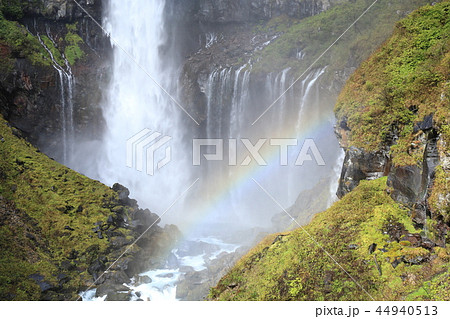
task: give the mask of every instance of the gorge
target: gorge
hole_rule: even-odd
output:
[[[2,123],[2,160],[0,168],[2,212],[2,299],[80,299],[132,300],[161,299],[201,300],[209,294],[209,299],[317,299],[321,297],[298,287],[309,287],[293,267],[272,280],[284,283],[269,291],[252,290],[253,274],[237,275],[241,269],[270,269],[274,262],[267,251],[279,249],[291,253],[290,243],[303,241],[290,233],[265,236],[278,231],[291,230],[308,224],[316,213],[326,210],[338,198],[343,198],[329,210],[338,214],[340,205],[380,192],[387,181],[392,197],[383,197],[384,204],[395,206],[394,200],[411,209],[411,221],[396,211],[404,225],[400,235],[420,241],[414,253],[426,248],[445,261],[448,221],[443,213],[430,213],[428,198],[442,211],[448,207],[448,194],[432,192],[435,174],[446,176],[446,168],[438,169],[447,156],[436,117],[423,110],[414,122],[420,135],[415,149],[427,149],[424,159],[405,146],[407,132],[377,127],[365,118],[358,118],[359,110],[347,110],[341,97],[334,112],[337,97],[352,73],[390,36],[396,22],[430,1],[300,0],[264,1],[153,0],[144,2],[111,0],[67,1],[63,0],[1,1],[1,43],[0,112],[7,122]],[[223,140],[225,152],[220,160],[206,160],[219,149],[210,144],[201,148],[200,165],[193,165],[193,140]],[[127,154],[127,142],[135,137],[143,152],[153,149],[156,162],[171,156],[160,168],[141,153]],[[17,261],[14,253],[21,250],[27,252],[16,257],[24,264],[38,259],[36,266],[26,266],[13,281],[7,278]],[[346,232],[319,214],[309,228],[337,229],[343,237]],[[390,142],[379,148],[373,146],[378,137],[363,128],[387,133]],[[325,265],[317,277],[337,284],[336,276]],[[325,283],[324,294],[333,299],[343,298]],[[308,160],[296,166],[294,162],[304,150]],[[415,160],[426,163],[425,167],[411,165],[411,151]],[[12,249],[7,243],[10,236],[20,238]],[[263,239],[260,244],[234,266],[241,256]],[[349,299],[366,299],[365,294],[346,295]],[[375,91],[371,79],[360,85]],[[70,169],[48,159],[30,144]],[[286,166],[280,153],[283,144],[286,148]],[[383,112],[370,110],[370,117],[375,119]],[[425,232],[417,240],[416,225]],[[300,248],[292,251],[308,259]],[[93,182],[78,172],[113,188]],[[156,140],[166,147],[151,147]],[[373,189],[363,181],[374,180]],[[71,241],[80,242],[71,250]],[[364,209],[361,218],[371,213]],[[444,186],[445,176],[438,181]],[[18,223],[12,216],[21,216]]]

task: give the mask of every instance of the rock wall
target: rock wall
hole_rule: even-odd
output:
[[[339,98],[335,109],[338,120],[335,130],[346,155],[339,184],[338,196],[342,197],[353,190],[361,181],[387,176],[387,183],[391,197],[410,211],[410,215],[416,226],[422,229],[439,244],[443,246],[448,242],[447,233],[450,228],[449,219],[448,182],[450,174],[447,163],[449,154],[448,142],[449,138],[448,123],[448,66],[443,49],[431,60],[424,52],[430,52],[440,45],[441,38],[431,39],[425,46],[418,48],[413,45],[415,39],[428,32],[428,28],[413,28],[410,23],[421,23],[422,18],[428,26],[432,23],[429,19],[438,22],[437,32],[441,32],[449,21],[444,13],[448,8],[448,2],[423,7],[411,14],[404,24],[398,24],[395,29],[392,38],[373,54],[371,58],[364,62],[347,83]],[[406,59],[405,55],[409,48],[416,51],[412,55],[418,58],[406,73],[402,73],[404,86],[396,90],[389,86],[398,80],[399,74],[392,61]],[[429,75],[437,78],[436,83],[422,82],[411,77],[421,68],[426,69]],[[411,39],[401,42],[407,29]],[[429,11],[434,11],[437,17],[427,19]],[[441,46],[448,48],[448,43]]]
[[[32,36],[30,41],[33,45],[25,43],[19,49],[19,53],[6,39],[0,42],[5,52],[9,53],[7,57],[13,62],[13,67],[0,77],[0,111],[10,123],[20,129],[32,143],[57,160],[62,161],[61,147],[64,125],[61,115],[63,111],[60,75],[50,59],[46,50],[38,44],[43,38],[52,39],[53,43],[44,41],[54,56],[58,55],[60,66],[73,76],[73,84],[72,91],[74,139],[90,138],[95,139],[101,135],[103,127],[101,104],[102,97],[101,88],[106,85],[109,75],[109,61],[111,57],[111,47],[107,38],[99,27],[72,1],[50,0],[42,0],[34,3],[22,2],[22,13],[18,15],[17,29]],[[101,22],[102,12],[102,1],[84,0],[79,2],[96,20]],[[81,56],[73,61],[68,56],[65,61],[61,61],[61,57],[70,51],[65,50],[70,46],[76,56]],[[48,56],[34,61],[33,54]]]
[[[198,14],[199,21],[207,23],[245,23],[263,20],[267,20],[280,15],[285,15],[296,18],[302,18],[314,15],[326,10],[332,5],[343,0],[276,0],[222,0],[218,1],[212,0],[200,0]]]
[[[395,139],[387,140],[387,146],[375,151],[368,151],[353,146],[349,147],[344,143],[341,144],[346,152],[337,193],[338,197],[341,198],[355,188],[361,180],[369,180],[376,179],[383,176],[388,176],[387,185],[392,188],[391,193],[392,198],[398,202],[412,209],[412,218],[419,225],[423,227],[426,221],[427,216],[430,217],[431,215],[427,199],[431,192],[433,185],[436,167],[441,164],[440,155],[436,144],[442,142],[442,137],[437,132],[437,128],[429,127],[420,133],[419,142],[416,147],[424,149],[422,159],[417,165],[394,166],[390,154],[390,146],[395,145]],[[342,137],[345,133],[338,129],[336,134],[342,143]]]

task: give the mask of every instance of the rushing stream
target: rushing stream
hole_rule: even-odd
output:
[[[130,284],[125,284],[131,291],[131,301],[157,301],[161,300],[168,301],[173,301],[177,300],[176,292],[177,286],[183,274],[194,271],[198,272],[207,269],[207,265],[212,261],[218,258],[221,254],[234,253],[240,245],[226,243],[221,240],[214,237],[201,237],[195,239],[185,240],[181,243],[172,252],[172,257],[168,263],[166,268],[149,270],[140,274],[137,278],[133,278]],[[80,294],[84,301],[104,301],[107,295],[95,297],[96,288]]]

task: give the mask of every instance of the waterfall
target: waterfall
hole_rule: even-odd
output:
[[[168,41],[164,16],[165,0],[148,1],[144,4],[131,1],[110,0],[108,4],[103,24],[113,39],[114,55],[111,80],[106,92],[103,113],[107,126],[96,157],[83,172],[109,185],[118,182],[130,188],[132,197],[137,199],[141,206],[149,208],[156,213],[161,213],[181,194],[194,178],[199,177],[200,181],[193,197],[181,202],[175,212],[163,217],[163,221],[182,225],[191,213],[195,215],[199,203],[212,201],[217,194],[222,194],[220,208],[215,208],[208,212],[210,222],[217,220],[239,223],[248,216],[248,225],[270,225],[271,214],[277,211],[270,199],[257,188],[234,187],[224,191],[223,187],[250,170],[257,168],[254,160],[247,166],[241,164],[248,153],[239,139],[248,138],[254,144],[259,138],[299,138],[299,145],[290,149],[290,164],[293,156],[297,156],[303,140],[303,123],[313,121],[312,116],[320,110],[319,78],[324,74],[325,68],[313,69],[291,89],[283,94],[293,83],[296,75],[290,67],[255,80],[250,61],[239,65],[214,66],[199,84],[205,97],[204,121],[196,128],[161,87],[183,103],[183,98],[175,95],[180,91],[175,80],[180,78],[181,62],[174,61],[164,50]],[[289,207],[296,199],[300,191],[306,189],[320,177],[329,176],[337,153],[328,147],[330,163],[328,168],[321,168],[308,164],[304,167],[280,167],[275,160],[271,160],[262,181],[269,185],[269,190],[285,207]],[[127,167],[127,141],[140,133],[145,134],[144,128],[153,134],[171,138],[172,160],[162,169],[151,176],[144,173],[142,159],[133,158],[131,167]],[[192,140],[194,136],[213,139],[224,139],[224,161],[203,161],[201,167],[193,167],[191,160]],[[254,127],[250,124],[264,108],[281,96],[270,112]],[[237,165],[228,165],[228,150],[232,148],[227,139],[236,140]],[[206,44],[214,42],[218,35],[210,33],[206,37]],[[270,146],[268,141],[260,152],[267,152]],[[162,155],[166,149],[162,148],[155,151]],[[327,134],[327,138],[333,135],[331,128]],[[323,138],[313,135],[308,138]],[[177,213],[179,218],[170,218]]]
[[[106,100],[102,106],[107,128],[101,141],[102,149],[96,160],[96,172],[90,172],[89,176],[95,176],[108,185],[118,182],[130,188],[132,197],[139,201],[140,206],[147,207],[160,215],[187,186],[188,173],[184,164],[186,159],[182,142],[184,133],[180,121],[181,111],[171,98],[161,87],[174,95],[177,90],[172,78],[177,78],[175,63],[161,54],[162,46],[167,42],[164,17],[165,0],[157,0],[141,2],[127,0],[110,0],[103,23],[113,39],[113,54],[112,77],[106,92]],[[140,139],[143,153],[148,149],[152,137],[160,136],[159,142],[169,141],[164,146],[155,150],[155,158],[159,156],[164,157],[171,153],[172,159],[167,165],[152,176],[147,174],[150,164],[133,148],[131,167],[127,167],[127,151],[126,144],[128,140],[140,133],[145,133],[144,128],[153,134]],[[154,162],[154,170],[159,169]]]
[[[342,169],[342,165],[344,161],[345,155],[345,151],[344,153],[343,149],[339,149],[339,155],[337,158],[333,167],[333,173],[331,181],[330,186],[329,192],[330,194],[328,202],[328,206],[331,206],[334,202],[338,200],[338,198],[336,194],[339,185],[339,181]]]
[[[320,68],[309,73],[301,83],[301,94],[302,98],[300,99],[297,126],[297,131],[300,131],[303,123],[308,120],[305,117],[307,106],[306,104],[312,102],[314,105],[314,102],[317,104],[318,91],[318,87],[316,85],[316,90],[314,93],[313,89],[317,81],[320,77],[325,71],[326,67],[324,68]],[[311,100],[316,98],[316,101]]]
[[[226,67],[216,67],[210,72],[202,86],[205,88],[206,106],[206,138],[213,138],[232,139],[236,140],[237,166],[242,162],[243,158],[238,156],[247,150],[240,144],[240,138],[249,138],[254,144],[260,138],[298,138],[300,144],[291,155],[297,156],[302,143],[303,123],[318,121],[316,113],[320,112],[321,103],[318,80],[324,73],[327,68],[312,69],[296,86],[285,92],[295,79],[294,74],[290,74],[292,68],[286,68],[277,73],[266,74],[263,84],[264,91],[256,90],[252,85],[251,63],[247,63],[240,66]],[[272,194],[286,207],[290,206],[296,199],[300,191],[312,187],[307,183],[315,183],[320,179],[316,172],[321,169],[311,166],[305,169],[297,167],[282,167],[278,164],[270,163],[267,169],[270,173],[265,177],[270,185]],[[258,190],[254,192],[240,189],[230,189],[228,196],[228,203],[223,205],[211,219],[227,219],[242,222],[246,219],[244,215],[248,216],[248,225],[254,225],[263,224],[263,220],[268,219],[271,203],[258,194]],[[215,192],[216,180],[231,179],[246,173],[244,168],[231,165],[227,162],[229,150],[225,146],[224,153],[224,162],[208,162],[203,172],[204,188],[203,194],[208,198],[207,194]],[[260,111],[262,106],[269,104],[279,98],[266,118],[262,120],[261,128],[252,129],[251,122]],[[322,169],[321,176],[337,175],[334,163],[339,160],[335,158],[337,153],[333,147],[328,169]],[[334,137],[331,122],[327,133]],[[290,158],[292,164],[296,158]]]
[[[331,166],[319,168],[313,163],[300,167],[281,167],[273,155],[267,157],[268,165],[260,168],[253,162],[247,166],[241,164],[244,156],[238,155],[238,165],[229,165],[226,148],[223,161],[209,161],[197,169],[193,167],[189,153],[192,147],[192,132],[203,138],[218,139],[234,139],[249,138],[254,144],[258,138],[301,138],[303,133],[300,121],[308,122],[308,116],[319,109],[318,80],[325,69],[314,69],[295,87],[282,94],[296,80],[290,67],[275,74],[263,75],[262,81],[254,81],[251,62],[240,65],[215,66],[199,81],[205,100],[204,121],[196,128],[161,87],[171,94],[181,91],[173,79],[180,79],[180,66],[163,52],[167,40],[164,17],[165,0],[154,0],[143,3],[130,0],[110,0],[103,24],[113,39],[114,55],[111,80],[106,92],[107,97],[103,106],[103,114],[107,125],[95,163],[88,163],[95,168],[89,175],[109,185],[118,182],[130,188],[132,198],[138,199],[139,205],[160,214],[167,209],[192,181],[192,177],[199,177],[200,181],[185,200],[179,202],[163,219],[182,227],[191,214],[195,217],[192,224],[201,228],[205,235],[235,236],[236,231],[268,226],[273,215],[279,211],[279,207],[251,181],[253,177],[266,187],[274,198],[285,207],[291,206],[301,190],[311,188],[308,184],[334,172]],[[143,137],[151,133],[171,138],[172,160],[156,174],[149,176],[142,169],[142,159],[132,157],[132,167],[127,167],[127,141],[136,136],[142,145],[147,139]],[[268,115],[254,128],[251,124],[264,108],[281,96],[279,100]],[[157,275],[158,270],[151,270],[150,277],[154,275],[152,287],[163,281]],[[163,287],[162,292],[173,298],[175,282],[171,282],[168,290]],[[206,47],[218,39],[213,33],[206,37]],[[334,163],[336,152],[330,147],[331,157]],[[172,273],[174,279],[181,273],[175,269]],[[333,135],[332,130],[324,136],[328,139]],[[238,152],[245,149],[240,143],[237,147]],[[200,235],[191,229],[191,237]],[[267,152],[268,144],[261,151]],[[293,148],[296,156],[299,148]],[[203,268],[204,256],[200,256]],[[159,155],[165,149],[158,149]]]
[[[51,59],[53,68],[57,71],[59,79],[60,101],[60,115],[62,138],[61,136],[62,144],[62,163],[70,167],[72,161],[74,140],[75,131],[73,117],[73,101],[74,77],[69,63],[62,52],[61,56],[64,61],[64,66],[57,62],[52,52],[45,43],[37,31],[37,36],[40,43],[48,53]],[[48,26],[46,26],[46,33],[47,37],[51,42],[54,47],[58,46],[52,37]]]

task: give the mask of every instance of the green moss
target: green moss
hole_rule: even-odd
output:
[[[393,131],[399,132],[399,139],[391,149],[391,155],[394,165],[398,166],[418,164],[423,154],[423,149],[415,147],[420,144],[415,142],[416,135],[413,134],[413,126],[426,116],[433,114],[436,127],[449,124],[450,112],[448,94],[448,85],[450,70],[450,1],[444,1],[433,6],[422,7],[397,24],[393,36],[365,62],[361,66],[352,76],[341,93],[335,108],[338,119],[347,118],[347,124],[350,129],[348,144],[370,151],[378,149],[389,142]]]
[[[0,0],[0,14],[4,16],[10,20],[18,20],[24,17],[24,11],[31,7],[34,9],[41,8],[44,6],[41,0]]]
[[[34,64],[46,65],[50,65],[50,58],[44,48],[42,47],[37,38],[27,31],[25,27],[14,21],[10,21],[6,19],[0,14],[0,41],[6,44],[10,50],[10,56],[0,62],[0,65],[8,64],[11,68],[15,59],[20,57],[27,58]]]
[[[279,34],[278,38],[256,55],[253,70],[266,73],[290,67],[299,75],[317,59],[358,17],[371,3],[364,0],[358,0],[340,3],[320,14],[300,20],[282,16],[256,26],[254,30],[257,33],[266,33]],[[348,66],[349,60],[353,60],[355,64],[363,61],[372,52],[390,35],[394,24],[400,18],[399,13],[416,8],[431,2],[426,0],[404,1],[394,1],[382,0],[373,6],[338,42],[334,44],[330,51],[316,62],[315,67],[329,66],[326,75],[331,80],[335,75],[335,71],[342,70]],[[296,53],[300,47],[305,55],[304,59],[300,61],[296,59]]]
[[[23,1],[21,0],[1,0],[0,3],[0,12],[9,19],[13,19],[15,20],[19,19],[23,17]]]
[[[438,216],[441,216],[446,223],[450,222],[450,173],[448,170],[444,170],[443,166],[438,166],[435,171],[435,177],[431,194],[428,200],[432,212]]]
[[[236,264],[236,265],[210,292],[210,299],[227,300],[366,300],[371,298],[361,289],[360,285],[376,299],[383,300],[399,300],[416,290],[424,281],[430,279],[448,265],[448,260],[438,254],[432,263],[424,262],[418,265],[411,264],[418,257],[427,258],[431,251],[418,247],[412,247],[409,242],[391,240],[389,229],[394,224],[412,233],[416,233],[407,211],[394,202],[386,192],[386,177],[373,181],[362,181],[358,187],[326,211],[316,215],[311,223],[303,229],[298,229],[289,233],[270,235]],[[368,248],[375,243],[378,248],[371,254]],[[392,263],[403,258],[407,260],[393,267]],[[350,278],[348,273],[356,280],[357,284]],[[333,262],[331,255],[340,265]],[[415,278],[406,280],[402,278]],[[381,271],[380,275],[377,264]]]
[[[82,59],[85,55],[84,51],[81,49],[80,45],[83,41],[80,36],[76,32],[76,23],[71,25],[66,25],[67,31],[68,31],[65,37],[66,47],[65,45],[64,54],[71,65],[74,65],[76,61]]]
[[[423,300],[432,300],[445,301],[450,300],[450,277],[448,273],[443,273],[435,276],[429,281],[424,282],[418,289],[407,296],[406,300],[412,301]]]
[[[41,65],[50,66],[52,62],[49,54],[41,44],[36,36],[34,36],[22,25],[16,21],[10,21],[0,14],[0,45],[4,45],[7,50],[1,50],[0,69],[4,75],[11,71],[14,65],[15,59],[20,58],[26,58],[31,61],[34,65]],[[85,53],[81,47],[83,41],[80,36],[76,33],[76,23],[66,25],[67,31],[63,41],[57,45],[62,49],[57,48],[51,40],[46,36],[41,36],[44,45],[49,49],[57,63],[63,67],[65,64],[63,53],[70,65],[74,65],[78,61],[85,57]],[[4,52],[9,52],[5,56]]]
[[[82,279],[90,263],[101,254],[105,255],[109,246],[107,239],[99,239],[93,232],[94,223],[106,220],[111,213],[109,203],[117,201],[117,195],[113,190],[97,181],[92,180],[65,167],[39,152],[25,141],[14,136],[4,120],[0,117],[0,183],[0,197],[13,203],[15,207],[31,218],[29,225],[1,226],[0,231],[0,287],[0,299],[37,299],[40,294],[28,276],[34,273],[38,273],[44,276],[46,281],[55,283],[59,264],[68,259],[75,250],[79,256],[76,270],[70,273],[71,281],[65,285],[70,286],[72,292],[81,289]],[[30,240],[23,236],[34,227],[45,242],[40,246],[27,249]],[[67,230],[65,226],[69,227],[74,230]],[[69,299],[77,297],[73,294]]]

